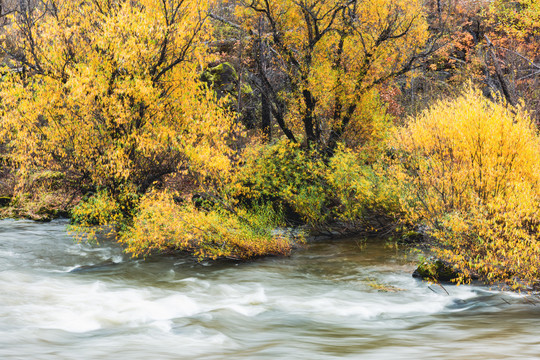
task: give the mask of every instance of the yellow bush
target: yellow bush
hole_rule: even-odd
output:
[[[24,69],[24,76],[17,72],[7,72],[0,83],[0,113],[0,145],[5,145],[9,151],[9,159],[17,169],[17,174],[23,181],[31,174],[44,169],[62,173],[77,186],[86,185],[100,187],[115,191],[118,184],[133,183],[144,193],[155,181],[186,167],[202,176],[224,176],[229,170],[229,140],[233,134],[234,118],[216,100],[213,92],[200,85],[200,67],[212,58],[206,51],[211,31],[201,14],[206,12],[212,1],[171,0],[166,7],[160,0],[128,1],[86,1],[58,0],[53,7],[39,5],[31,13],[34,18],[28,20],[14,12],[5,16],[13,23],[18,56],[26,61],[17,65]],[[6,32],[0,36],[5,41]]]
[[[174,202],[171,194],[164,192],[152,192],[144,197],[140,204],[138,213],[135,217],[132,226],[122,234],[120,241],[126,245],[126,250],[136,256],[144,256],[152,253],[172,250],[179,251],[189,251],[200,259],[212,259],[223,258],[246,259],[267,255],[284,255],[289,253],[291,249],[291,244],[285,236],[270,233],[270,229],[258,228],[248,221],[236,214],[211,210],[201,210],[189,205],[179,205]]]
[[[436,250],[442,258],[451,262],[464,274],[462,280],[474,272],[485,280],[492,282],[504,281],[515,287],[531,285],[540,274],[538,260],[540,249],[537,243],[540,220],[538,213],[540,206],[540,141],[535,128],[528,117],[519,109],[509,109],[503,104],[487,100],[478,90],[469,90],[456,100],[437,103],[397,132],[393,140],[399,156],[398,165],[392,169],[408,196],[402,200],[409,221],[424,221],[429,224],[433,235],[438,242]]]

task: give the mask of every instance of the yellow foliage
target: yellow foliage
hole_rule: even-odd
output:
[[[239,8],[239,16],[243,19],[242,24],[249,29],[259,29],[263,17],[267,21],[273,47],[280,57],[278,64],[288,80],[288,92],[282,95],[282,101],[287,103],[286,126],[297,136],[303,134],[308,143],[314,142],[327,147],[332,151],[343,134],[352,129],[361,144],[371,140],[375,132],[369,115],[362,111],[372,94],[370,92],[389,79],[408,71],[428,39],[427,23],[424,14],[422,1],[412,0],[375,0],[346,2],[339,0],[269,0],[240,1],[244,6]],[[292,141],[294,136],[287,135]]]
[[[497,29],[505,32],[519,39],[526,39],[530,36],[540,36],[540,3],[536,0],[519,0],[515,1],[503,0],[496,0],[491,2],[487,13],[493,17],[492,21]]]
[[[139,211],[131,227],[122,236],[120,241],[126,245],[126,250],[136,256],[147,255],[152,253],[173,250],[187,251],[191,252],[200,259],[211,259],[222,258],[247,259],[259,256],[270,255],[284,255],[289,253],[291,249],[291,244],[285,236],[270,233],[268,229],[264,230],[253,227],[250,223],[234,214],[220,212],[216,210],[208,211],[201,210],[191,206],[182,206],[175,204],[171,194],[164,192],[159,193],[153,192],[143,198],[139,207]]]
[[[205,173],[227,172],[229,168],[226,141],[232,130],[232,117],[217,104],[212,93],[204,88],[198,80],[201,59],[207,57],[205,50],[210,31],[204,20],[210,2],[193,0],[174,0],[166,2],[155,0],[74,2],[70,0],[55,1],[54,9],[38,8],[32,13],[35,17],[31,23],[19,23],[15,13],[10,20],[21,28],[19,36],[30,33],[34,42],[22,42],[19,50],[29,62],[24,64],[25,74],[13,73],[4,77],[0,85],[2,120],[0,124],[0,137],[8,138],[13,160],[20,166],[20,174],[30,174],[36,167],[65,172],[78,181],[85,180],[94,185],[116,188],[119,183],[133,182],[144,190],[155,180],[184,166]]]
[[[524,183],[536,186],[539,180],[538,170],[540,165],[538,137],[533,125],[528,117],[518,110],[516,116],[504,106],[492,102],[484,97],[477,91],[470,91],[456,100],[438,102],[398,132],[394,139],[394,146],[406,156],[410,173],[416,177],[414,181],[418,189],[424,193],[425,209],[431,214],[441,214],[457,209],[465,209],[479,202],[486,203],[513,190],[515,186]]]
[[[438,102],[396,133],[393,143],[399,155],[398,164],[392,168],[405,194],[403,205],[411,222],[426,221],[431,227],[432,234],[438,242],[437,251],[442,258],[451,262],[463,273],[463,280],[473,273],[490,282],[504,281],[515,287],[531,285],[540,274],[538,259],[540,252],[538,241],[540,197],[540,140],[536,130],[528,116],[519,109],[509,109],[504,104],[487,100],[478,90],[469,90],[456,100]]]

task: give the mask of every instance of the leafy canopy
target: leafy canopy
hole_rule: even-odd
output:
[[[369,128],[370,118],[354,122],[356,118],[361,116],[362,99],[366,93],[387,81],[412,69],[416,61],[430,51],[426,43],[428,39],[427,25],[421,1],[413,0],[390,1],[386,0],[351,1],[335,0],[243,0],[240,10],[244,25],[249,29],[259,29],[260,41],[267,41],[278,58],[276,63],[286,80],[286,94],[281,94],[269,80],[267,74],[263,74],[263,83],[273,98],[273,112],[281,128],[289,140],[296,141],[302,136],[310,143],[321,145],[330,153],[335,149],[339,140],[354,125],[361,130],[365,123]],[[359,141],[371,140],[368,135]]]
[[[216,102],[213,94],[200,84],[198,76],[207,58],[206,45],[211,32],[205,20],[207,9],[211,2],[192,0],[83,1],[57,0],[31,10],[10,14],[11,28],[2,36],[5,42],[9,37],[21,39],[14,54],[24,71],[8,74],[0,84],[1,112],[0,137],[8,137],[13,161],[19,165],[22,174],[27,174],[38,168],[45,168],[64,172],[79,185],[81,181],[114,190],[124,183],[134,183],[142,193],[155,181],[182,168],[209,173],[226,171],[229,166],[226,143],[232,128],[231,118]]]

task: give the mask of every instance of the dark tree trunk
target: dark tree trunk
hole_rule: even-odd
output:
[[[315,127],[316,126],[315,117],[316,100],[308,89],[303,91],[304,102],[306,106],[306,112],[303,119],[304,126],[308,145],[309,147],[313,143],[318,143],[319,139],[316,134]]]
[[[272,137],[271,126],[271,105],[269,100],[266,94],[262,92],[261,97],[261,127],[263,134],[268,142],[270,142]]]

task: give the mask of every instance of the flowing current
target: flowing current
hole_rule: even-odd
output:
[[[400,251],[389,249],[383,241],[362,243],[354,239],[315,242],[295,251],[292,256],[284,258],[268,258],[245,263],[220,262],[199,264],[187,257],[155,257],[145,261],[129,259],[115,243],[101,243],[99,247],[76,243],[67,233],[65,220],[44,224],[26,221],[0,220],[0,359],[436,359],[479,359],[540,358],[540,306],[534,298],[479,287],[453,286],[439,287],[411,278],[413,266]]]

